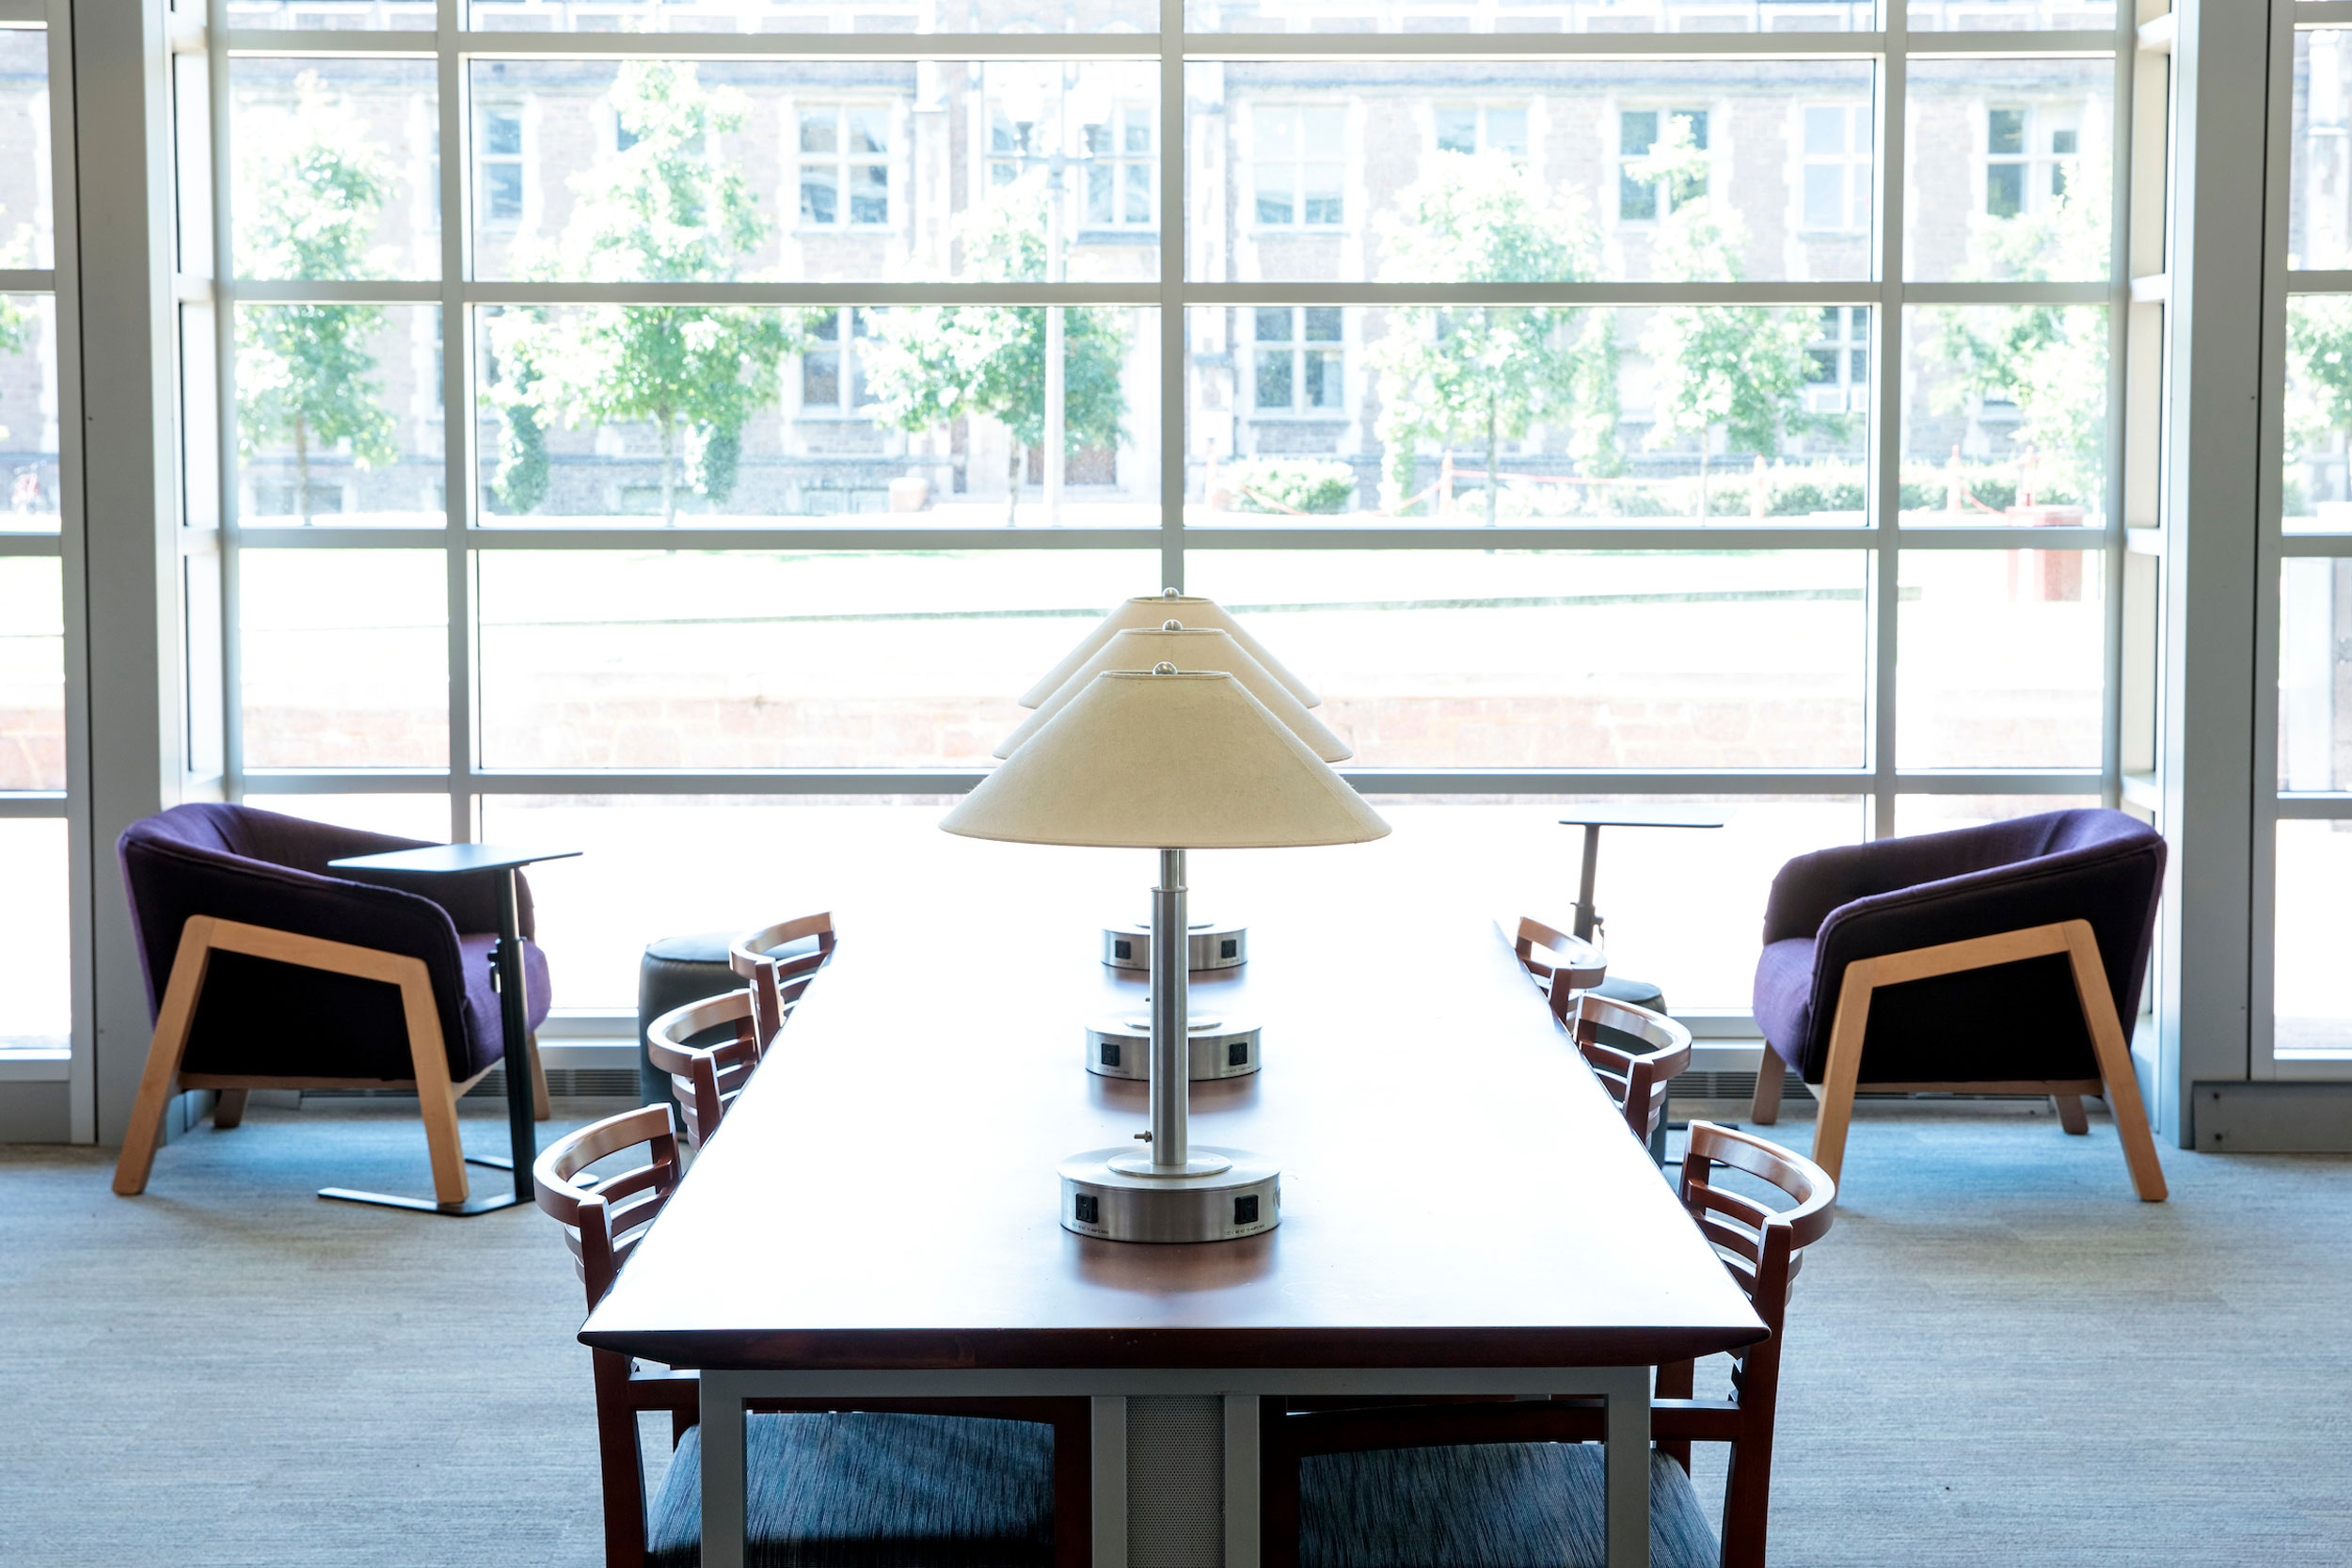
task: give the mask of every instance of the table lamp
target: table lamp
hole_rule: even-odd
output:
[[[1226,631],[1306,707],[1319,706],[1322,699],[1211,599],[1184,594],[1171,586],[1155,596],[1138,596],[1124,600],[1019,700],[1022,706],[1034,708],[1042,705],[1119,630],[1155,627],[1172,617],[1190,626],[1213,627]]]
[[[1364,842],[1387,835],[1390,826],[1230,673],[1184,672],[1164,661],[1150,672],[1102,673],[942,819],[943,830],[967,836],[1013,842],[1158,849],[1151,934],[1150,1127],[1137,1149],[1104,1148],[1073,1155],[1060,1164],[1060,1223],[1079,1234],[1121,1241],[1177,1243],[1232,1239],[1271,1229],[1279,1220],[1279,1166],[1265,1155],[1189,1143],[1186,1062],[1185,862],[1189,848],[1269,847]]]
[[[1171,618],[1156,628],[1133,627],[1118,631],[994,750],[995,756],[1008,757],[1050,721],[1099,674],[1107,671],[1147,671],[1164,662],[1184,670],[1227,672],[1326,763],[1346,759],[1353,751],[1316,719],[1266,668],[1220,627],[1189,627]],[[1197,1081],[1253,1074],[1263,1066],[1262,1028],[1252,1020],[1194,1011],[1187,1018],[1188,1076]],[[1088,1022],[1085,1066],[1099,1076],[1136,1079],[1147,1076],[1149,1018],[1109,1015]],[[1187,967],[1195,972],[1235,967],[1247,958],[1247,931],[1195,920],[1186,927]],[[1103,960],[1114,968],[1139,969],[1148,967],[1149,924],[1104,927]]]

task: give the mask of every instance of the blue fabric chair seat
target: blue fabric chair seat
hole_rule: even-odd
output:
[[[989,1418],[883,1413],[752,1414],[746,1421],[747,1568],[1050,1568],[1054,1554],[1054,1429],[1041,1423]],[[697,1425],[680,1441],[649,1512],[648,1568],[699,1568],[701,1530],[701,1432]]]
[[[1607,1560],[1603,1449],[1597,1444],[1520,1443],[1403,1449],[1307,1456],[1300,1467],[1300,1568],[1603,1568]],[[1720,1552],[1691,1479],[1677,1463],[1653,1450],[1650,1466],[1651,1560],[1655,1568],[1716,1568]]]

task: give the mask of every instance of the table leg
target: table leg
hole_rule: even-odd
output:
[[[1128,1466],[1127,1400],[1122,1396],[1095,1396],[1090,1398],[1091,1452],[1091,1568],[1127,1568],[1128,1519]]]
[[[1610,1568],[1650,1568],[1650,1368],[1609,1369],[1606,1374],[1605,1435],[1607,1561]]]
[[[1595,907],[1597,857],[1600,825],[1587,822],[1583,827],[1579,891],[1572,934],[1581,941],[1592,941],[1597,919]]]
[[[700,1411],[702,1474],[702,1534],[700,1559],[701,1568],[742,1568],[746,1555],[747,1513],[745,1394],[739,1376],[707,1370],[701,1374]]]
[[[500,875],[500,941],[497,957],[501,993],[501,1010],[515,1198],[518,1204],[535,1200],[531,1166],[535,1159],[535,1132],[529,1038],[527,983],[519,925],[519,901],[516,869],[509,867]]]
[[[1229,1393],[1224,1396],[1225,1431],[1223,1507],[1225,1512],[1223,1568],[1258,1568],[1261,1560],[1261,1396],[1253,1393]]]

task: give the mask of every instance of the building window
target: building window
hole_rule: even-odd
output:
[[[805,328],[813,342],[801,356],[801,411],[803,417],[859,417],[874,401],[867,388],[862,358],[862,343],[872,337],[871,311],[861,307],[846,310],[810,311],[805,319]],[[841,318],[846,313],[850,319],[849,333],[843,336]]]
[[[1802,228],[1813,230],[1867,230],[1870,222],[1872,157],[1870,106],[1867,103],[1806,106],[1803,111]]]
[[[1089,227],[1152,228],[1156,220],[1153,199],[1153,142],[1152,111],[1148,105],[1133,104],[1117,107],[1108,122],[1086,124],[1082,129],[1088,162],[1085,167],[1085,223]]]
[[[1255,114],[1254,181],[1257,222],[1263,226],[1322,227],[1341,225],[1343,214],[1342,182],[1345,147],[1345,109],[1338,106],[1275,106],[1259,108]]]
[[[2068,193],[2080,153],[2080,134],[2076,113],[2055,107],[1992,107],[1987,114],[1985,212],[1994,218],[2010,218],[2042,211]]]
[[[1524,107],[1493,107],[1460,105],[1438,105],[1434,112],[1435,139],[1438,150],[1466,153],[1501,153],[1518,161],[1525,160],[1528,150],[1528,113]]]
[[[1686,201],[1708,194],[1705,176],[1676,182],[1649,176],[1636,166],[1650,155],[1677,120],[1686,127],[1692,145],[1701,152],[1709,149],[1708,113],[1701,109],[1650,109],[1619,111],[1619,219],[1627,221],[1654,221]]]
[[[1817,414],[1867,413],[1868,407],[1868,312],[1867,307],[1832,307],[1821,310],[1815,341],[1807,348],[1805,410]]]
[[[890,108],[885,105],[825,104],[801,108],[797,119],[800,175],[800,222],[804,226],[831,228],[881,226],[890,222]]]
[[[1336,414],[1343,408],[1343,310],[1339,307],[1262,308],[1254,309],[1254,408],[1262,414]]]
[[[481,182],[479,220],[486,224],[511,226],[521,222],[524,206],[523,114],[519,107],[485,106],[481,111],[479,165]]]

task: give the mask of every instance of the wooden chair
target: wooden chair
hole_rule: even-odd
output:
[[[1687,1026],[1663,1015],[1588,990],[1578,996],[1568,1026],[1578,1048],[1619,1108],[1635,1136],[1648,1146],[1657,1137],[1666,1113],[1669,1085],[1674,1078],[1689,1067],[1693,1040]],[[1619,1040],[1638,1040],[1641,1050],[1601,1039],[1600,1031],[1605,1027]]]
[[[756,989],[748,988],[675,1008],[656,1019],[647,1033],[646,1054],[657,1069],[669,1073],[684,1117],[688,1147],[699,1149],[717,1130],[727,1108],[747,1083],[774,1035],[773,1029],[763,1025]],[[735,1037],[699,1046],[687,1043],[696,1036],[732,1025]]]
[[[753,1543],[799,1562],[829,1550],[844,1562],[910,1560],[914,1551],[968,1540],[977,1557],[992,1562],[1084,1568],[1090,1549],[1090,1411],[1087,1400],[861,1401],[852,1412],[833,1402],[761,1402],[746,1431]],[[699,1560],[699,1382],[694,1373],[645,1367],[618,1352],[592,1348],[608,1568],[686,1568]],[[668,1106],[660,1104],[605,1118],[555,1140],[533,1165],[538,1205],[563,1227],[592,1311],[626,1265],[678,1183],[681,1159]],[[639,1417],[649,1412],[670,1416],[674,1451],[657,1497],[645,1497]],[[953,1518],[930,1517],[924,1498],[951,1498]],[[590,1167],[616,1159],[625,1168],[597,1176]],[[876,1508],[877,1494],[914,1500]],[[918,1455],[924,1474],[910,1475],[910,1455]]]
[[[728,957],[733,971],[747,983],[754,995],[757,1018],[766,1038],[771,1039],[818,969],[830,960],[838,940],[828,911],[762,927],[743,934],[731,945]],[[775,950],[793,946],[814,938],[814,951],[779,957]]]
[[[1453,1568],[1510,1568],[1531,1562],[1597,1563],[1605,1528],[1600,1409],[1581,1401],[1470,1402],[1299,1410],[1293,1402],[1267,1400],[1262,1420],[1262,1561],[1265,1568],[1343,1568],[1381,1561],[1445,1562]],[[1752,1134],[1693,1121],[1679,1190],[1684,1204],[1771,1332],[1735,1356],[1728,1398],[1694,1399],[1694,1363],[1661,1367],[1652,1411],[1652,1560],[1661,1568],[1763,1568],[1766,1559],[1772,1442],[1787,1302],[1804,1250],[1831,1228],[1836,1184],[1814,1164]],[[1731,1449],[1719,1544],[1688,1474],[1692,1444],[1720,1441]],[[1770,1207],[1722,1185],[1717,1167],[1745,1173],[1790,1198],[1788,1208]]]
[[[1599,984],[1607,977],[1607,960],[1598,948],[1534,918],[1520,917],[1512,945],[1517,956],[1550,1003],[1555,1018],[1565,1025],[1578,997]]]

